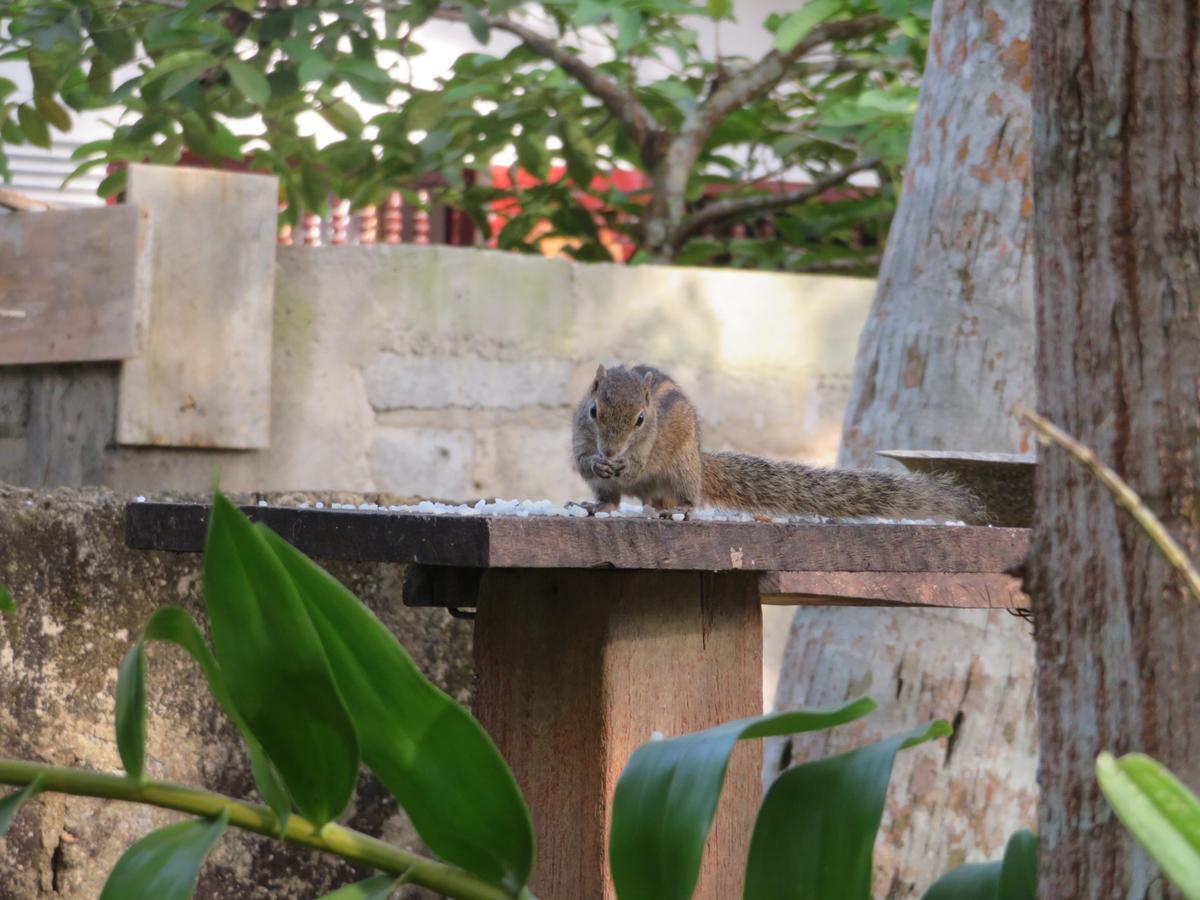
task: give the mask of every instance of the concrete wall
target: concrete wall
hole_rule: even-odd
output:
[[[701,410],[707,445],[825,463],[835,455],[858,335],[874,292],[872,281],[716,270],[581,264],[470,249],[378,245],[374,247],[279,247],[273,348],[271,446],[265,451],[227,452],[113,447],[115,365],[0,368],[0,482],[28,485],[101,484],[135,492],[206,489],[217,465],[225,488],[250,491],[305,490],[369,492],[454,499],[494,496],[564,500],[582,497],[585,489],[568,462],[570,413],[598,364],[650,362],[671,371]]]
[[[131,551],[123,545],[123,499],[105,491],[27,491],[0,486],[0,582],[8,585],[20,609],[17,622],[0,621],[0,755],[116,773],[122,771],[113,733],[114,694],[118,665],[150,614],[162,604],[180,604],[201,619],[199,556]],[[182,816],[146,807],[45,793],[27,805],[0,846],[0,900],[94,900],[113,865],[130,842]],[[148,647],[148,770],[151,777],[187,782],[240,797],[254,790],[238,735],[211,698],[202,675],[186,654],[166,644]],[[451,618],[442,610],[408,609],[399,603],[402,566],[328,564],[327,568],[370,606],[399,639],[425,674],[460,702],[469,702],[473,683],[469,623]],[[196,897],[204,899],[272,900],[315,897],[350,879],[367,875],[308,852],[231,830],[215,849],[203,871]],[[355,827],[413,849],[420,846],[409,823],[376,779],[364,775],[348,821]]]

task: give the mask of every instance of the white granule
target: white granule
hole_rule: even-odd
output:
[[[588,516],[587,510],[578,504],[560,505],[548,500],[482,499],[470,504],[449,504],[426,500],[417,503],[382,506],[376,503],[364,502],[359,504],[332,502],[327,506],[333,510],[363,512],[381,512],[435,516],[451,515],[457,516],[512,517],[522,518],[543,517],[583,518]],[[687,514],[674,512],[669,519],[677,523],[686,519],[703,522],[789,524],[841,524],[964,525],[963,521],[939,522],[929,519],[886,519],[874,517],[835,519],[804,515],[774,515],[767,517],[716,508],[698,508]],[[656,513],[642,504],[626,501],[613,511],[594,513],[596,519],[623,518],[644,519]],[[297,508],[326,509],[327,505],[321,501],[303,501]],[[267,506],[267,501],[259,501],[258,506]],[[139,502],[144,502],[145,497],[138,497]]]

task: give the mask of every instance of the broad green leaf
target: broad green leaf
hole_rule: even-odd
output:
[[[42,784],[41,776],[36,776],[32,782],[20,790],[12,792],[0,798],[0,839],[6,835],[21,807],[30,799],[40,792]]]
[[[1096,762],[1097,777],[1102,791],[1121,821],[1158,864],[1168,879],[1190,900],[1200,900],[1200,799],[1162,765],[1149,756],[1135,753],[1116,758],[1108,753],[1101,753]]]
[[[240,731],[246,744],[257,789],[279,820],[281,834],[285,827],[292,807],[288,793],[262,747],[235,706],[215,660],[202,634],[189,614],[180,607],[168,606],[156,610],[144,627],[142,640],[174,643],[187,652],[200,667],[206,679],[211,693]]]
[[[34,102],[37,110],[44,120],[61,132],[67,132],[71,130],[72,124],[70,116],[64,108],[51,97],[42,95],[35,98]]]
[[[478,9],[468,3],[461,7],[469,29],[471,33],[480,44],[488,45],[490,38],[490,26]]]
[[[530,816],[511,773],[488,735],[466,710],[425,679],[393,635],[345,587],[265,527],[261,532],[294,581],[322,640],[339,687],[358,729],[364,762],[394,795],[424,841],[437,856],[517,894],[528,878],[533,862],[533,837]]]
[[[214,499],[203,564],[203,586],[215,656],[234,704],[270,758],[301,813],[319,826],[343,812],[354,790],[359,760],[356,732],[333,678],[321,641],[289,575],[257,529],[219,492]]]
[[[177,51],[163,58],[142,80],[143,85],[150,84],[178,70],[198,67],[205,68],[217,65],[217,61],[209,50],[189,48]]]
[[[126,655],[119,668],[115,700],[115,726],[118,749],[124,767],[129,777],[140,780],[144,776],[144,767],[146,732],[145,683],[145,659],[143,642],[139,639]]]
[[[11,594],[4,584],[0,584],[0,613],[5,613],[14,616],[17,612],[17,608],[14,600]]]
[[[388,900],[398,885],[402,883],[403,879],[393,875],[381,875],[348,885],[323,896],[318,900]]]
[[[617,893],[624,900],[684,900],[691,897],[697,880],[704,847],[717,806],[730,756],[738,740],[776,736],[829,728],[861,718],[875,709],[874,700],[863,698],[835,709],[787,712],[742,719],[691,734],[644,744],[635,751],[616,785],[610,841],[611,870]]]
[[[197,81],[210,68],[205,64],[195,64],[177,69],[168,74],[163,82],[159,96],[159,100],[167,100]]]
[[[50,133],[44,120],[34,107],[28,104],[24,104],[17,108],[18,123],[25,137],[34,145],[48,150],[51,143]]]
[[[189,900],[194,890],[200,869],[210,851],[227,827],[229,813],[225,809],[217,819],[186,821],[157,830],[131,845],[116,864],[106,881],[99,900]]]
[[[951,870],[938,879],[923,896],[923,900],[1036,900],[1038,865],[1037,837],[1031,831],[1023,830],[1013,834],[1009,839],[1002,861],[962,865]]]
[[[618,53],[627,53],[634,48],[642,34],[644,24],[642,14],[636,10],[622,6],[613,9],[613,18],[618,30],[617,40],[615,46]]]
[[[733,0],[707,0],[707,9],[709,16],[715,20],[720,20],[732,17],[733,7]]]
[[[782,773],[770,787],[756,819],[747,863],[744,900],[830,900],[869,900],[872,876],[872,852],[882,815],[895,755],[900,750],[951,733],[948,723],[938,720],[928,726],[849,752],[796,766]]]
[[[788,14],[779,25],[775,33],[774,47],[781,52],[789,52],[806,37],[815,28],[846,7],[846,0],[810,0],[799,9]]]
[[[125,188],[127,180],[127,169],[123,167],[106,176],[100,183],[97,188],[97,192],[99,196],[107,198],[115,196],[121,193]]]
[[[267,105],[270,99],[271,93],[270,85],[264,74],[252,66],[240,60],[231,59],[225,62],[224,66],[238,90],[248,99],[260,107]]]

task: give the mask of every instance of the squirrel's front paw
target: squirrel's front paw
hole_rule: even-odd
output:
[[[601,479],[606,479],[613,478],[620,474],[625,468],[625,462],[621,459],[611,459],[597,454],[592,457],[591,466],[594,474]]]

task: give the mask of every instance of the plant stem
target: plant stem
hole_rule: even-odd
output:
[[[1100,462],[1093,451],[1035,412],[1018,405],[1014,411],[1035,430],[1043,441],[1060,447],[1091,472],[1113,495],[1117,503],[1128,511],[1156,546],[1166,561],[1180,573],[1193,597],[1200,603],[1200,573],[1191,562],[1184,551],[1133,489],[1112,469]]]
[[[145,804],[210,818],[228,809],[230,825],[270,837],[279,837],[279,820],[267,807],[243,802],[216,793],[163,781],[143,780],[10,759],[0,759],[0,784],[23,786],[40,777],[42,790],[84,796],[113,799]],[[459,900],[513,900],[511,895],[457,868],[400,849],[375,838],[331,822],[319,828],[301,816],[291,815],[282,839],[287,842],[331,853],[394,875],[407,875],[410,882]]]

